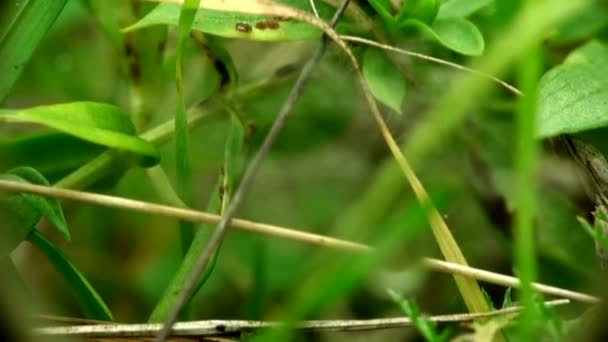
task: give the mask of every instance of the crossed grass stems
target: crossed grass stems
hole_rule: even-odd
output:
[[[8,190],[28,192],[92,203],[100,205],[146,212],[152,214],[163,215],[198,222],[216,223],[223,221],[219,216],[198,211],[109,196],[59,188],[84,187],[106,171],[116,165],[114,155],[110,152],[106,152],[56,184],[54,188],[34,185],[13,183],[6,181],[0,181],[0,187]],[[229,215],[224,217],[224,224],[230,223],[233,227],[282,238],[295,240],[329,248],[348,250],[352,252],[365,253],[374,251],[369,246],[280,227],[243,220],[233,219]],[[423,258],[423,264],[433,270],[471,278],[511,287],[518,288],[521,284],[517,278],[511,277],[431,258]],[[357,37],[343,36],[342,41],[353,41],[374,46],[463,70],[488,78],[498,83],[516,95],[522,94],[514,87],[493,76],[446,61]],[[430,201],[423,188],[407,164],[394,140],[390,134],[376,108],[372,111],[386,141],[394,155],[412,173],[408,179],[413,178],[418,187],[412,184],[420,202]],[[534,290],[544,293],[587,303],[597,303],[599,299],[588,295],[540,284],[531,284]],[[160,125],[143,134],[142,137],[157,144],[167,141],[173,133],[172,121]],[[236,92],[236,96],[247,96],[259,89],[282,81],[272,77],[258,83],[241,87]],[[209,107],[206,112],[190,111],[188,115],[188,122],[191,127],[199,123],[209,116]],[[214,99],[204,103],[209,104],[213,111],[220,109],[226,104]],[[292,105],[300,94],[296,94],[295,98],[288,100]],[[164,328],[169,328],[174,322],[168,322]],[[368,90],[364,89],[367,97],[369,95]],[[208,248],[212,253],[214,248]],[[180,305],[174,306],[179,310]],[[342,5],[348,4],[347,0]]]

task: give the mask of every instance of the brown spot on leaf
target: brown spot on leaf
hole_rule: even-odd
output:
[[[236,23],[235,28],[237,31],[244,32],[246,33],[251,32],[252,28],[248,23],[241,22],[237,22],[239,23]]]
[[[257,22],[255,25],[256,28],[261,30],[265,30],[267,27],[267,23],[264,21],[260,21],[262,22]]]
[[[269,29],[278,29],[279,27],[279,23],[277,21],[273,20],[267,20],[266,23]]]

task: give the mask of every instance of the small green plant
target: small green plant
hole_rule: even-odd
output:
[[[392,300],[398,305],[405,315],[411,319],[412,324],[425,339],[427,342],[439,342],[448,341],[451,334],[450,329],[445,329],[441,332],[437,332],[436,324],[423,315],[419,313],[418,309],[415,303],[404,299],[391,289],[387,289],[388,293]]]

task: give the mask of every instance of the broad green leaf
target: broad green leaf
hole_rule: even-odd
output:
[[[156,164],[159,158],[158,152],[152,144],[136,136],[134,128],[126,115],[118,108],[108,104],[89,102],[75,102],[69,103],[35,107],[18,110],[0,110],[0,121],[35,123],[47,126],[90,142],[109,147],[134,153],[138,156],[137,161],[144,166],[150,166]]]
[[[108,321],[113,321],[113,317],[111,312],[103,300],[85,277],[58,247],[44,237],[41,233],[34,229],[28,237],[29,241],[44,254],[46,258],[53,266],[59,274],[63,277],[67,284],[72,290],[87,318]]]
[[[431,27],[433,34],[440,43],[446,47],[454,51],[465,55],[478,56],[483,53],[485,46],[484,40],[482,35],[478,28],[471,22],[465,19],[453,18],[446,19],[439,19],[434,21]]]
[[[4,101],[10,90],[35,50],[66,4],[67,0],[9,0],[3,2],[0,6],[2,13],[0,27],[0,103]]]
[[[365,52],[363,59],[363,75],[372,93],[378,100],[398,113],[402,114],[402,103],[406,93],[406,81],[399,71],[386,57],[382,52],[376,49],[370,48]]]
[[[285,41],[309,39],[315,39],[321,37],[321,31],[317,28],[308,24],[293,20],[283,20],[271,17],[250,14],[226,12],[206,9],[198,9],[192,26],[193,30],[224,37],[256,40],[263,41]],[[179,19],[180,7],[172,4],[161,3],[154,9],[136,23],[124,29],[123,33],[155,25],[177,25]],[[320,10],[327,6],[318,6]]]
[[[562,64],[555,67],[546,73],[541,79],[538,86],[537,114],[538,118],[537,129],[537,137],[544,138],[563,134],[574,133],[601,128],[608,126],[608,76],[608,47],[600,42],[592,41],[572,52]]]
[[[408,19],[416,19],[427,24],[431,24],[435,19],[437,15],[439,6],[439,0],[403,0],[401,4],[401,8],[399,12],[396,17],[396,20],[398,23]]]
[[[22,193],[21,195],[31,207],[36,209],[48,222],[60,232],[66,240],[70,241],[70,235],[64,215],[58,200],[54,198],[50,198],[29,194]],[[8,174],[14,175],[29,183],[41,185],[50,186],[50,183],[36,170],[30,167],[19,167],[8,171]]]
[[[22,165],[27,165],[35,169],[45,176],[50,182],[55,181],[71,172],[81,166],[95,157],[105,149],[102,146],[87,142],[67,134],[58,132],[46,132],[42,134],[38,133],[12,138],[0,138],[0,169],[4,170],[16,167]],[[60,150],[62,153],[55,153]]]
[[[494,0],[447,0],[440,6],[438,15],[437,16],[438,19],[451,18],[464,18],[485,7],[486,7],[494,2]]]
[[[485,45],[483,37],[478,28],[471,22],[465,19],[459,18],[436,19],[430,27],[417,19],[408,19],[399,24],[402,27],[415,26],[427,32],[446,48],[464,55],[477,56],[481,55],[484,51]]]

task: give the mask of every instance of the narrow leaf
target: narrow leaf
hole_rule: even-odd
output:
[[[376,49],[370,48],[365,52],[363,59],[363,75],[370,88],[371,92],[377,100],[389,107],[398,113],[402,114],[402,103],[406,93],[406,81],[400,72],[386,57],[383,53]]]
[[[58,247],[44,237],[41,233],[34,229],[29,236],[28,239],[33,245],[43,253],[48,260],[71,288],[87,318],[106,321],[113,321],[113,317],[111,312],[103,300],[85,277],[72,263],[63,253]]]
[[[175,135],[176,171],[177,175],[178,193],[183,202],[190,207],[193,205],[193,188],[192,163],[190,153],[190,140],[189,129],[187,121],[185,104],[184,100],[182,60],[186,41],[189,35],[200,0],[186,0],[180,12],[178,30],[179,32],[176,50],[176,74],[175,79],[178,97],[174,121]],[[183,252],[186,253],[193,239],[193,224],[185,221],[180,221],[180,232]]]
[[[265,41],[287,41],[294,40],[315,39],[321,37],[321,30],[303,22],[292,20],[284,20],[270,16],[265,16],[253,14],[226,12],[202,8],[197,11],[196,16],[192,24],[192,29],[200,32],[230,38],[235,38]],[[179,19],[180,7],[172,4],[162,3],[136,23],[124,29],[123,33],[156,25],[177,25]]]
[[[242,155],[242,151],[244,136],[244,129],[240,121],[232,114],[232,118],[230,131],[226,141],[225,152],[224,170],[223,177],[219,178],[207,207],[207,211],[213,213],[217,212],[221,213],[226,208],[235,179],[240,172],[242,168],[240,161]],[[182,289],[192,270],[200,253],[205,247],[213,231],[210,226],[205,224],[198,227],[197,232],[193,241],[179,268],[162,297],[158,302],[149,319],[149,322],[159,322],[165,319],[176,298]],[[194,296],[210,276],[215,266],[216,259],[220,249],[218,248],[212,257],[207,268],[203,272],[197,284],[196,289],[193,293]]]
[[[159,158],[158,152],[153,145],[135,135],[135,130],[127,115],[118,108],[108,104],[89,102],[74,102],[70,103],[34,107],[18,110],[0,110],[0,121],[35,123],[47,126],[90,142],[109,147],[134,153],[140,157],[136,160],[146,167],[156,164]]]
[[[28,194],[22,193],[24,194],[20,194],[26,201],[29,205],[36,209],[42,216],[48,220],[50,224],[60,232],[66,240],[70,240],[70,236],[69,229],[59,202],[57,199]],[[34,184],[50,186],[50,183],[35,169],[28,167],[19,167],[8,171],[9,174],[14,175],[27,182]]]
[[[51,1],[45,0],[9,0],[0,5],[3,13],[0,25],[0,76],[0,103],[2,103],[37,47],[63,9],[68,0],[55,0]]]

